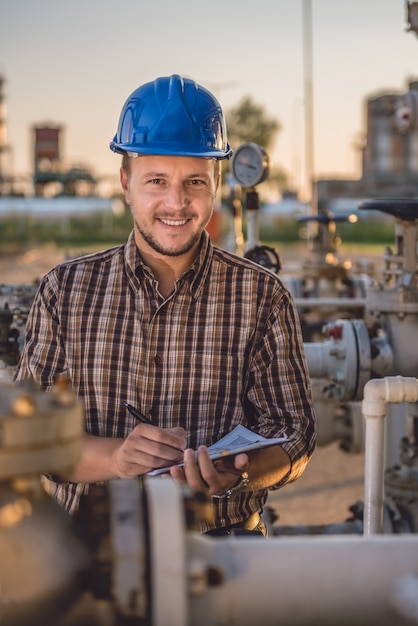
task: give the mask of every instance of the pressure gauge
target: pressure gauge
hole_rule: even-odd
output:
[[[260,183],[266,179],[269,173],[269,158],[265,150],[257,144],[252,142],[247,142],[239,146],[233,153],[231,164],[232,173],[237,182],[244,187],[252,187]]]

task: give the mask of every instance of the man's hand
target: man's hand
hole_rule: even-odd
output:
[[[182,427],[168,428],[159,428],[153,425],[141,423],[137,425],[114,452],[114,461],[117,475],[121,478],[128,478],[144,474],[152,470],[181,462],[183,458],[183,451],[186,445],[186,438],[185,431]]]
[[[182,484],[187,484],[195,492],[203,492],[210,496],[224,492],[235,484],[238,478],[244,471],[248,471],[249,461],[248,455],[243,453],[212,462],[207,447],[201,445],[196,453],[191,449],[186,449],[184,453],[184,467],[172,466],[170,469],[171,476],[178,482]]]

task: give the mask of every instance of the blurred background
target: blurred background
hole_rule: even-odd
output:
[[[76,245],[124,240],[130,228],[130,217],[123,203],[118,180],[119,158],[108,149],[125,99],[139,85],[158,76],[177,73],[195,80],[215,93],[225,110],[232,147],[251,140],[264,147],[270,158],[270,176],[257,188],[260,196],[260,233],[263,240],[295,243],[306,237],[306,230],[295,218],[320,210],[345,215],[356,211],[360,199],[382,195],[412,195],[418,178],[418,154],[414,147],[417,133],[402,134],[393,121],[397,98],[415,87],[417,44],[415,32],[409,32],[408,3],[401,0],[354,0],[336,3],[332,0],[260,0],[256,5],[248,0],[213,1],[210,6],[200,0],[161,0],[151,3],[135,0],[59,3],[49,0],[8,2],[0,2],[0,243],[69,242]],[[211,233],[218,244],[231,248],[231,194],[237,195],[225,164],[218,211]],[[342,241],[385,243],[392,238],[392,228],[381,215],[368,230],[354,223],[340,225]]]

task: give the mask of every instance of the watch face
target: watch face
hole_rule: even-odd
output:
[[[240,184],[245,187],[252,187],[265,179],[268,171],[268,161],[267,156],[263,149],[256,144],[250,143],[240,145],[233,155],[231,166],[233,175]]]

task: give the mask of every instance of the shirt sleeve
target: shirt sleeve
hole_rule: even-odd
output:
[[[259,329],[259,336],[249,368],[250,371],[246,397],[246,413],[259,432],[266,437],[274,437],[287,436],[288,440],[281,445],[290,457],[291,468],[288,474],[273,489],[295,480],[302,474],[314,450],[316,441],[316,418],[313,403],[308,369],[305,357],[299,319],[294,302],[289,292],[283,288],[277,293],[263,329]]]
[[[57,312],[57,293],[52,284],[51,275],[47,275],[42,281],[32,304],[26,324],[25,335],[25,342],[15,374],[14,378],[16,382],[27,379],[35,381],[42,389],[47,390],[51,389],[58,375],[67,374],[67,368],[65,352],[61,339],[60,321]]]

